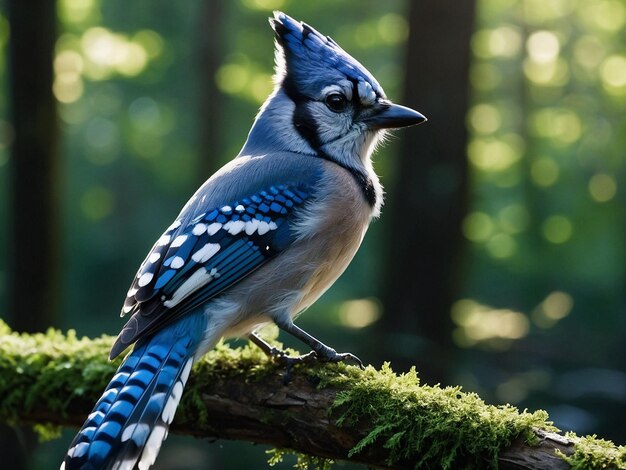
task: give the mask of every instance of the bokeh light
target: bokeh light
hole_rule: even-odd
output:
[[[471,299],[463,299],[458,301],[453,305],[451,313],[452,318],[457,327],[453,334],[454,341],[461,347],[470,347],[478,344],[495,349],[505,349],[511,346],[512,341],[523,338],[528,334],[530,326],[528,318],[522,313],[509,309],[495,309],[479,303]]]
[[[615,197],[617,190],[617,183],[614,177],[610,175],[602,173],[598,173],[590,178],[588,186],[589,193],[592,199],[598,202],[606,202],[611,200]]]
[[[354,329],[358,329],[366,327],[376,322],[381,317],[381,307],[380,303],[377,299],[369,298],[361,299],[346,301],[341,304],[339,308],[339,319],[342,325]]]

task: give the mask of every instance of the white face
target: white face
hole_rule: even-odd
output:
[[[377,97],[369,83],[360,80],[355,87],[351,81],[343,80],[338,83],[325,87],[316,99],[306,103],[307,113],[315,124],[316,133],[322,151],[332,158],[350,167],[369,165],[370,156],[376,144],[383,136],[384,132],[370,129],[361,119],[375,104]],[[358,96],[353,96],[356,89]]]

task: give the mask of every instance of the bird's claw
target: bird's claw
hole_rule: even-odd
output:
[[[291,377],[291,371],[294,366],[298,364],[311,364],[316,362],[325,363],[336,363],[340,362],[351,363],[364,370],[364,366],[361,360],[353,354],[349,353],[338,353],[334,350],[329,348],[330,349],[317,352],[316,351],[312,351],[306,354],[298,356],[289,356],[283,351],[282,351],[274,357],[278,363],[286,367],[285,379],[285,383],[288,383]]]
[[[333,354],[329,357],[323,358],[318,359],[323,362],[331,362],[335,363],[339,362],[352,363],[362,369],[365,368],[362,362],[358,357],[353,354],[349,353],[338,353],[333,350]]]

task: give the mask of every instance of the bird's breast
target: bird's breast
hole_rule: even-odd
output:
[[[313,197],[297,213],[293,222],[295,241],[280,255],[271,260],[250,276],[229,290],[225,299],[237,306],[237,328],[232,328],[228,335],[242,335],[268,319],[286,315],[295,316],[314,302],[330,287],[345,270],[359,248],[375,209],[368,203],[357,183],[350,173],[333,163],[320,160],[323,170]]]
[[[318,299],[337,279],[346,269],[359,248],[375,210],[366,198],[358,184],[347,170],[338,171],[334,168],[329,168],[329,175],[325,175],[324,182],[319,194],[302,212],[296,226],[299,242],[293,248],[300,251],[299,258],[304,266],[308,265],[308,274],[301,291],[302,295],[300,300],[293,308],[291,314],[295,315]],[[373,175],[373,183],[379,186],[377,176]]]

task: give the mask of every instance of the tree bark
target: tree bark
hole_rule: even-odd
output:
[[[487,405],[474,394],[465,393],[455,388],[421,385],[415,375],[398,376],[387,368],[377,371],[370,367],[364,370],[351,366],[325,364],[298,367],[291,372],[291,380],[285,381],[284,369],[268,360],[254,345],[236,349],[220,346],[195,364],[170,431],[210,439],[234,439],[266,444],[318,457],[362,463],[374,468],[489,468],[494,462],[502,469],[566,469],[570,466],[556,451],[585,458],[582,468],[626,468],[626,447],[618,447],[610,442],[591,439],[583,448],[579,444],[584,438],[564,437],[554,433],[545,413],[521,413],[512,408]],[[120,363],[105,360],[112,337],[90,340],[52,331],[44,335],[14,335],[0,321],[0,421],[14,424],[43,424],[80,426]],[[526,444],[529,433],[534,434],[537,445]]]
[[[210,418],[210,424],[200,427],[197,420],[184,418],[174,420],[171,432],[207,439],[222,439],[247,441],[259,444],[267,444],[277,448],[290,449],[306,454],[336,460],[345,460],[366,465],[371,468],[394,469],[415,469],[417,458],[388,463],[389,451],[380,443],[375,443],[354,456],[348,457],[350,450],[371,431],[366,425],[340,426],[334,424],[328,413],[341,390],[335,389],[318,389],[316,383],[301,375],[296,375],[288,385],[284,384],[282,372],[278,371],[264,380],[250,384],[243,377],[218,380],[200,394],[204,406]],[[537,430],[536,435],[542,441],[538,446],[529,446],[522,438],[518,438],[502,451],[498,459],[498,468],[505,470],[565,470],[571,467],[555,453],[556,448],[566,455],[573,454],[574,442],[556,433]],[[64,418],[46,408],[37,408],[21,415],[21,422],[30,424],[49,423],[67,426],[80,426],[91,409],[91,403],[75,404]],[[194,387],[192,376],[189,386]],[[483,466],[489,467],[486,458]]]
[[[386,255],[386,283],[383,300],[385,315],[383,319],[384,328],[391,339],[385,353],[397,369],[404,370],[418,358],[429,358],[419,361],[420,372],[428,381],[445,383],[450,363],[451,333],[450,307],[456,296],[463,241],[460,228],[467,209],[466,111],[468,106],[470,41],[473,30],[475,1],[427,0],[410,2],[404,103],[424,113],[430,121],[403,136],[397,178],[388,195],[387,225],[389,232]]]

